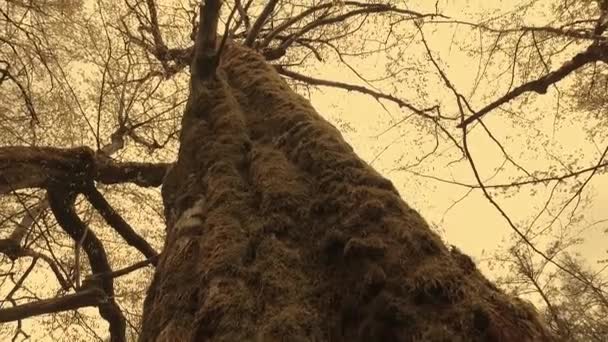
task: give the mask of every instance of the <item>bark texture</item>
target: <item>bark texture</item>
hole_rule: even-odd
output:
[[[317,114],[308,101],[291,90],[259,54],[229,43],[223,53],[217,75],[209,81],[192,83],[191,94],[184,117],[178,161],[165,178],[163,192],[167,221],[167,239],[145,303],[141,341],[540,341],[553,340],[530,305],[506,295],[482,276],[470,258],[455,250],[446,248],[420,216],[403,201],[394,186],[359,158],[334,127]]]

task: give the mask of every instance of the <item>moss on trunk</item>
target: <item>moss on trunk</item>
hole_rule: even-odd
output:
[[[470,258],[457,251],[446,248],[421,217],[402,200],[394,186],[359,158],[334,127],[318,115],[307,100],[293,92],[261,56],[240,46],[227,44],[217,76],[201,84],[194,82],[184,117],[178,161],[164,181],[163,191],[168,227],[166,243],[145,303],[141,341],[545,341],[552,340],[532,307],[503,293],[481,275]]]

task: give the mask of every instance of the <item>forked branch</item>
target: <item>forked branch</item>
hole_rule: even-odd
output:
[[[576,55],[569,61],[556,70],[549,73],[533,81],[525,83],[514,89],[495,101],[489,104],[474,114],[463,120],[457,127],[462,128],[468,125],[491,111],[508,102],[527,92],[535,92],[541,94],[545,94],[549,86],[560,81],[573,72],[587,64],[599,61],[608,62],[608,45],[604,43],[600,44],[593,43],[585,51]]]

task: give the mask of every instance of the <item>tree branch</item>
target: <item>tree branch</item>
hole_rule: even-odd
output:
[[[245,40],[243,44],[248,47],[252,47],[261,30],[268,19],[273,12],[275,7],[279,0],[269,0],[251,28],[248,32]]]
[[[34,122],[39,124],[40,122],[37,114],[31,97],[28,93],[23,85],[9,72],[10,64],[6,61],[2,60],[0,63],[6,63],[6,69],[0,68],[0,73],[2,74],[0,77],[0,86],[6,77],[13,82],[18,88],[21,93],[23,99],[26,107],[31,117]]]
[[[155,266],[158,260],[158,256],[157,256],[138,262],[132,265],[126,267],[122,269],[117,270],[110,273],[106,273],[94,274],[86,278],[92,280],[109,277],[110,278],[116,278],[130,273],[134,271],[142,268],[151,264]]]
[[[239,26],[242,21],[243,23],[246,31],[249,31],[251,26],[249,17],[247,13],[248,6],[251,4],[251,1],[248,2],[247,6],[243,7],[243,6],[240,0],[235,0],[235,6],[239,14],[240,19],[237,23],[237,27]]]
[[[82,241],[82,246],[88,257],[92,273],[111,273],[112,271],[104,248],[101,242],[92,231],[88,230],[83,221],[79,218],[74,209],[74,203],[76,196],[76,192],[69,192],[65,183],[58,181],[49,185],[48,190],[49,203],[52,211],[57,221],[64,231],[75,241]],[[92,284],[88,286],[99,286],[107,296],[108,300],[98,306],[100,314],[109,324],[110,333],[113,341],[122,342],[126,340],[125,334],[126,328],[125,319],[119,307],[114,298],[113,278],[104,278],[96,285]]]
[[[533,81],[521,85],[462,121],[457,127],[462,128],[468,125],[491,111],[504,104],[527,92],[535,92],[541,94],[545,94],[549,86],[560,81],[574,71],[587,64],[598,61],[608,62],[608,45],[604,44],[591,44],[585,51],[578,54],[569,61],[556,70],[545,75]]]
[[[39,258],[45,261],[49,266],[57,278],[61,286],[64,290],[68,290],[71,286],[71,285],[64,277],[58,265],[51,258],[44,254],[35,251],[29,248],[25,248],[20,245],[20,241],[12,239],[10,237],[6,239],[0,239],[0,252],[6,255],[9,259],[14,260],[23,257],[31,257],[35,259]]]
[[[74,175],[73,181],[95,180],[105,184],[112,184],[130,182],[142,186],[159,186],[162,182],[168,164],[162,163],[155,164],[149,163],[118,163],[100,155],[95,155],[91,149],[84,147],[66,149],[46,147],[10,146],[0,148],[0,195],[16,190],[26,188],[43,188],[51,179],[63,177],[67,174]]]
[[[311,85],[327,86],[328,87],[339,88],[348,91],[353,91],[374,97],[374,98],[387,100],[392,102],[403,108],[404,107],[421,116],[434,120],[442,117],[429,114],[435,107],[427,109],[419,109],[408,103],[392,95],[382,93],[362,86],[345,83],[342,82],[319,79],[304,75],[298,73],[287,69],[279,65],[274,65],[278,73],[296,80],[302,81]],[[446,119],[450,119],[454,120],[454,118],[444,118]]]
[[[156,258],[158,254],[151,245],[136,232],[112,207],[98,190],[93,186],[91,186],[84,191],[84,194],[89,201],[105,220],[129,245],[134,247],[142,253],[146,258],[151,259]]]
[[[112,162],[114,161],[101,162],[98,160],[95,176],[95,180],[104,184],[131,183],[144,187],[157,187],[161,185],[165,174],[171,164],[167,163],[150,163],[128,162]]]
[[[219,57],[216,53],[217,41],[217,31],[218,23],[222,2],[222,0],[205,0],[200,9],[200,19],[194,51],[194,58],[192,62],[192,79],[203,80],[208,78],[215,73],[215,70],[219,61]]]
[[[78,309],[78,308],[101,305],[107,301],[107,297],[101,289],[93,287],[76,293],[63,296],[59,298],[49,299],[25,304],[5,309],[0,309],[0,323],[10,322],[35,316],[40,315]]]

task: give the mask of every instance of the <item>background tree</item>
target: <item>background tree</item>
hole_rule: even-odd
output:
[[[2,141],[5,145],[70,147],[89,146],[93,151],[78,148],[67,150],[6,147],[2,151],[2,168],[6,234],[0,245],[4,254],[5,306],[32,303],[30,307],[17,306],[28,316],[45,307],[36,301],[57,296],[64,309],[73,308],[65,294],[82,285],[81,280],[91,273],[109,273],[104,260],[83,256],[96,247],[94,236],[104,243],[112,271],[133,265],[137,253],[124,247],[125,240],[147,258],[133,268],[156,262],[153,249],[160,251],[164,235],[157,227],[164,217],[157,190],[141,188],[160,185],[167,163],[175,159],[181,116],[188,92],[187,82],[198,9],[196,3],[166,2],[118,2],[25,4],[10,1],[3,8],[4,31],[2,35],[3,72],[1,96],[14,105],[3,109]],[[510,16],[464,22],[440,15],[441,4],[430,4],[363,2],[242,2],[226,2],[222,23],[232,14],[228,32],[232,40],[258,50],[293,87],[310,95],[310,86],[334,87],[375,97],[392,116],[387,133],[398,136],[393,143],[417,141],[421,149],[397,166],[403,171],[446,181],[441,173],[429,174],[428,165],[443,165],[457,161],[475,178],[457,182],[469,192],[484,193],[498,205],[496,188],[526,196],[524,185],[552,182],[554,192],[536,220],[523,224],[510,218],[509,224],[519,231],[513,250],[523,249],[539,264],[544,264],[604,298],[600,277],[589,277],[557,256],[576,242],[576,230],[584,228],[584,222],[572,219],[590,179],[605,170],[603,154],[599,161],[577,161],[564,152],[558,158],[540,161],[536,171],[527,171],[501,142],[529,137],[531,127],[550,132],[542,123],[549,116],[541,111],[532,117],[518,114],[530,105],[530,93],[583,74],[592,64],[603,60],[603,12],[596,2],[558,3],[547,20],[531,25],[525,21],[541,2],[524,2]],[[432,35],[455,28],[469,27],[481,37],[482,48],[469,51],[481,61],[471,96],[464,96],[436,48],[446,45]],[[138,334],[140,316],[137,309],[151,271],[146,269],[124,275],[129,269],[115,274],[114,284],[104,283],[107,292],[113,284],[116,301],[101,308],[103,317],[120,322],[116,305],[120,305],[131,334]],[[99,338],[104,331],[94,311],[80,310],[45,316],[46,329]],[[81,190],[85,198],[63,198],[74,202],[79,217],[59,206],[50,214],[45,192],[33,189],[68,183]],[[491,161],[474,158],[484,139],[491,139],[505,155],[496,168]],[[359,78],[351,82],[322,77],[322,65],[335,62]],[[514,129],[525,127],[526,135],[511,134],[513,130],[492,131],[491,120],[501,110],[512,113],[507,119]],[[478,86],[506,69],[505,77],[515,90]],[[474,105],[496,109],[486,114],[485,125],[479,120],[466,125],[466,130],[456,127],[462,120],[484,111],[469,108]],[[77,291],[78,302],[95,306],[100,292]],[[58,285],[40,287],[34,275],[56,276]],[[583,50],[584,64],[564,69],[564,63]],[[361,61],[376,56],[378,67],[368,72]],[[564,98],[578,99],[577,93],[561,96],[557,118],[562,118]],[[24,334],[20,325],[5,325],[7,334]],[[520,160],[538,157],[538,150],[523,151]],[[555,223],[566,217],[570,221],[555,235]],[[150,244],[143,243],[126,222],[134,225]],[[370,161],[386,156],[390,146],[385,146]],[[496,174],[498,185],[486,183],[488,176]],[[455,38],[454,47],[473,48]],[[540,142],[547,134],[531,135]],[[504,69],[505,56],[513,62]],[[46,306],[47,313],[60,307]],[[103,197],[112,202],[112,211]],[[536,236],[552,236],[546,241]],[[90,185],[95,179],[98,191]],[[37,267],[42,260],[48,267]],[[132,211],[132,202],[140,204]]]

